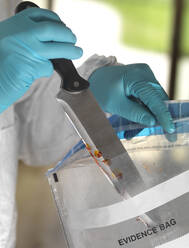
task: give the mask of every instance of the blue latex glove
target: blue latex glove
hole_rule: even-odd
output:
[[[75,46],[76,41],[76,37],[68,27],[63,23],[61,21],[57,14],[48,10],[37,8],[29,8],[2,22],[0,22],[0,113],[7,108],[24,94],[35,80],[41,77],[49,77],[53,72],[53,66],[49,59],[56,58],[76,59],[82,56],[82,49]]]
[[[157,122],[163,127],[166,132],[171,133],[175,131],[174,125],[172,121],[172,118],[164,102],[166,100],[168,100],[168,96],[158,82],[150,68],[147,64],[131,64],[129,65],[104,67],[100,68],[93,72],[89,79],[91,89],[99,104],[104,111],[110,113],[119,115],[127,119],[144,125],[151,126],[155,125]]]

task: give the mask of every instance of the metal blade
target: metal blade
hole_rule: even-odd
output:
[[[61,89],[57,96],[57,100],[62,104],[63,108],[73,125],[84,142],[89,152],[99,166],[104,172],[108,177],[110,181],[122,197],[126,199],[139,193],[145,190],[145,185],[139,173],[130,157],[115,133],[112,127],[106,117],[104,113],[100,108],[98,104],[89,89],[79,92],[73,94],[67,91]],[[150,225],[155,222],[145,214],[141,218],[145,224]]]

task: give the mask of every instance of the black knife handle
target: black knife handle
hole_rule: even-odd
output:
[[[25,9],[33,7],[38,7],[39,9],[39,6],[32,2],[28,1],[23,1],[25,2],[20,2],[22,3],[18,4],[15,10],[15,13],[18,13]]]
[[[56,59],[51,59],[52,65],[53,63],[54,70],[58,73],[61,78],[62,82],[61,83],[61,88],[70,92],[79,92],[89,87],[89,82],[81,77],[78,73],[74,65],[71,60],[66,59],[62,58],[58,58]],[[17,13],[27,8],[35,7],[39,7],[37,5],[32,2],[28,1],[23,1],[25,2],[21,2],[17,7],[16,6],[15,13]]]

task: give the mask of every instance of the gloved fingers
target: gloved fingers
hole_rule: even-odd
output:
[[[117,114],[131,121],[145,125],[150,126],[151,126],[155,125],[156,121],[154,117],[149,110],[142,105],[136,102],[125,98],[126,97],[121,97],[119,100],[119,102],[117,102],[115,108],[116,106],[115,113],[112,114]],[[113,109],[111,105],[109,109]],[[115,104],[114,102],[113,104]]]
[[[33,66],[33,68],[35,71],[36,72],[32,74],[36,76],[35,77],[34,80],[42,77],[50,77],[53,73],[54,69],[52,63],[48,60],[38,60],[36,64],[34,61]],[[29,83],[28,88],[32,82],[33,84],[33,79],[30,84]],[[27,80],[28,82],[30,81],[28,80]]]
[[[60,17],[54,12],[46,9],[31,7],[33,8],[30,8],[26,9],[19,13],[17,14],[19,15],[23,15],[28,17],[32,20],[36,22],[46,21],[47,20],[56,21],[60,22],[61,21]]]
[[[0,113],[1,113],[6,110],[9,106],[10,105],[4,105],[0,104]]]
[[[24,94],[35,80],[42,77],[50,77],[53,73],[54,69],[52,63],[47,59],[43,59],[35,58],[36,57],[28,59],[26,66],[25,65],[27,73],[21,74],[19,76],[19,72],[16,74],[14,78],[18,79],[16,80],[11,80],[9,86],[8,84],[4,94],[13,90],[16,92],[17,92],[16,97],[16,99],[15,100],[13,96],[12,98],[13,102]]]
[[[134,91],[134,96],[140,99],[150,110],[154,115],[159,123],[164,129],[167,133],[172,133],[176,130],[175,129],[171,115],[166,106],[164,102],[165,100],[169,100],[163,89],[158,83],[145,82],[141,82],[135,85],[134,89],[131,90]]]
[[[33,32],[33,33],[38,40],[41,41],[45,42],[50,41],[63,42],[76,43],[76,37],[74,33],[70,29],[60,22],[50,22],[47,21],[39,23],[34,27]]]
[[[148,82],[148,84],[152,86],[154,89],[155,90],[156,90],[161,97],[161,99],[165,101],[168,100],[169,100],[169,98],[167,94],[161,85],[157,82]]]
[[[171,134],[172,133],[175,131],[175,127],[170,113],[167,108],[164,102],[160,102],[158,106],[156,105],[151,105],[150,110],[151,108],[152,113],[156,116],[158,123],[162,126],[165,131]]]
[[[40,49],[39,54],[43,57],[50,59],[60,58],[71,59],[77,59],[81,57],[83,53],[83,50],[79,47],[75,46],[72,44],[68,43],[50,42],[44,42],[40,47]]]
[[[20,86],[22,91],[27,90],[36,79],[43,77],[50,77],[53,73],[54,69],[52,63],[48,60],[41,60],[37,59],[39,60],[34,61],[36,60],[31,61],[31,62],[30,66],[29,64],[27,65],[30,73],[27,73],[24,78],[22,85]]]

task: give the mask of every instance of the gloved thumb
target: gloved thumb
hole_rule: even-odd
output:
[[[114,103],[110,104],[113,106],[108,106],[107,112],[108,111],[109,113],[108,109],[111,109],[111,113],[120,115],[122,117],[134,122],[139,123],[143,125],[151,126],[155,125],[156,121],[155,118],[151,112],[143,105],[133,100],[131,100],[127,98],[120,98],[116,105],[117,105],[115,111],[114,108]]]

